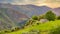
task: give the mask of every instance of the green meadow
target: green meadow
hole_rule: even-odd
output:
[[[26,33],[24,34],[31,33],[32,30],[36,30],[38,32],[39,30],[39,34],[50,34],[50,33],[55,31],[56,29],[60,27],[60,20],[54,20],[56,21],[45,22],[47,23],[36,25],[38,24],[36,24],[32,26],[27,27],[24,29],[13,32],[9,33],[6,34],[21,34]],[[57,32],[55,33],[57,34]]]

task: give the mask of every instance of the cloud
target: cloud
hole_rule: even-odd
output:
[[[53,4],[54,8],[57,4],[60,8],[60,3],[59,5],[60,1],[60,0],[0,0],[0,3],[9,3],[18,5],[27,4],[33,4],[39,6],[43,5],[52,6]]]
[[[20,3],[21,4],[22,3],[27,4],[31,4],[39,2],[44,2],[44,0],[0,0],[0,3],[5,3],[3,2],[10,3]]]
[[[60,0],[0,0],[0,4],[2,1],[2,3],[6,2],[7,3],[19,3],[22,4],[20,3],[24,4],[22,3],[26,4],[30,4],[41,3],[46,3],[44,2],[49,3],[60,3]]]
[[[60,0],[48,0],[45,2],[52,3],[60,3]]]

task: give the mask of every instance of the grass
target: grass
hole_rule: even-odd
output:
[[[41,32],[41,34],[46,34],[51,30],[53,30],[59,27],[60,25],[60,20],[55,20],[57,21],[52,21],[44,23],[45,24],[36,25],[24,28],[24,29],[17,31],[9,33],[7,34],[20,34],[31,31],[32,30],[40,30]],[[45,32],[44,33],[44,31],[45,31]]]

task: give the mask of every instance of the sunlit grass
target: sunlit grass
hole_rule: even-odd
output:
[[[9,34],[21,34],[25,32],[28,32],[32,30],[37,30],[44,31],[49,31],[55,29],[60,26],[60,20],[55,20],[57,21],[53,21],[47,22],[43,24],[31,26],[27,28],[27,27],[24,29],[14,32],[8,33]],[[43,34],[43,32],[40,33]],[[47,32],[45,32],[45,33],[46,33]]]

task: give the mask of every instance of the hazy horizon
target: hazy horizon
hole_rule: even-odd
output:
[[[23,5],[30,4],[34,5],[41,6],[45,5],[50,7],[53,8],[60,7],[60,0],[0,0],[0,3],[10,3],[14,5]]]

